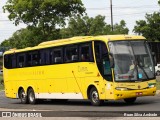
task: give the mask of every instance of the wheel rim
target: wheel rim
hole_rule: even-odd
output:
[[[22,101],[25,101],[26,100],[26,96],[24,91],[21,92],[21,96],[20,96]]]
[[[31,92],[29,96],[30,101],[33,102],[35,98],[34,94]]]
[[[96,103],[100,100],[99,99],[97,91],[93,91],[92,94],[92,100],[95,104]]]

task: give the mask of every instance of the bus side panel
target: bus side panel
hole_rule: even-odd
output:
[[[78,77],[78,83],[79,85],[84,98],[84,99],[88,99],[87,91],[89,87],[90,86],[92,85],[96,87],[99,93],[100,100],[101,99],[105,99],[105,92],[104,94],[105,90],[104,92],[105,85],[104,82],[105,82],[99,72],[95,63],[89,62],[83,62],[85,63],[80,63],[76,66],[74,67],[78,69],[73,70],[75,71],[75,75],[77,79]]]
[[[6,97],[13,98],[12,87],[12,86],[11,82],[7,81],[4,82],[5,86],[5,93]]]
[[[13,88],[14,84],[12,79],[14,79],[14,76],[11,77],[11,76],[13,69],[12,71],[8,71],[8,70],[4,68],[3,71],[3,73],[6,73],[3,75],[4,79],[4,88],[5,86],[4,90],[5,88],[5,93],[6,97],[12,98],[16,98],[15,94],[14,96]]]

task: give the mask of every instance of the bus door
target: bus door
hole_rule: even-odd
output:
[[[101,74],[101,77],[102,75],[104,81],[103,84],[104,92],[105,90],[106,94],[111,94],[111,92],[113,96],[113,88],[114,84],[113,86],[112,71],[110,65],[111,65],[108,51],[107,47],[105,43],[101,41],[95,41],[94,44],[95,52],[95,56],[98,69]]]

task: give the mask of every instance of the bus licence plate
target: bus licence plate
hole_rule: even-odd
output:
[[[142,96],[144,94],[141,92],[136,92],[136,96]]]

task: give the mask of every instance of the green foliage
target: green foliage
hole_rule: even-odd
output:
[[[4,81],[0,80],[0,91],[5,89],[4,88],[3,82]]]
[[[160,81],[157,81],[156,86],[158,91],[159,89],[160,91]]]
[[[14,33],[11,38],[10,38],[6,40],[1,43],[1,46],[6,47],[10,46],[12,48],[20,48],[31,47],[36,45],[44,41],[55,39],[57,39],[59,36],[59,30],[54,29],[56,30],[54,30],[52,35],[48,36],[43,35],[43,33],[41,29],[41,28],[32,27],[32,28],[30,27],[28,28],[19,30]]]
[[[0,84],[0,90],[3,90],[4,88],[4,86]]]
[[[26,29],[22,29],[15,32],[12,37],[6,40],[1,43],[1,47],[8,47],[8,46],[12,48],[22,48],[30,46],[34,46],[40,43],[41,42],[48,40],[56,39],[60,38],[59,32],[60,30],[56,28],[64,26],[67,19],[76,16],[81,16],[85,11],[85,9],[81,0],[7,0],[6,4],[7,5],[3,6],[4,12],[8,10],[9,14],[8,18],[13,21],[14,21],[15,26],[22,22],[23,23],[27,24],[27,28]]]
[[[22,29],[15,32],[12,37],[7,40],[6,40],[1,43],[1,47],[8,47],[8,46],[12,48],[20,48],[31,47],[36,45],[44,41],[57,39],[66,38],[74,36],[82,36],[95,35],[99,35],[118,34],[128,34],[128,28],[126,28],[126,24],[124,20],[123,20],[118,24],[117,22],[114,26],[114,31],[111,31],[111,26],[109,25],[105,22],[105,17],[100,15],[99,15],[94,18],[86,16],[82,17],[78,16],[79,17],[71,18],[69,21],[69,23],[67,28],[57,29],[52,30],[52,33],[48,35],[48,34],[43,35],[43,29],[42,31],[41,27],[36,27],[30,26],[25,29]]]
[[[3,77],[4,76],[0,75],[0,90],[3,90],[4,88],[4,84]]]
[[[74,36],[78,36],[93,35],[98,35],[103,34],[106,23],[104,21],[105,17],[98,15],[100,16],[96,16],[95,18],[90,17],[92,18],[87,17],[89,16],[85,16],[81,18],[80,16],[73,18],[70,19],[69,23],[68,28],[65,28],[61,30],[62,37],[66,37],[67,36],[69,37]]]
[[[56,31],[57,32],[56,28],[64,26],[67,19],[74,16],[81,16],[85,11],[85,9],[81,0],[7,0],[7,2],[5,6],[3,6],[4,12],[7,11],[9,12],[9,16],[7,17],[11,20],[14,21],[14,24],[17,25],[22,22],[26,24],[27,24],[28,27],[36,28],[37,31],[37,27],[38,28],[45,39],[52,38],[55,34],[54,32]],[[4,44],[7,44],[7,40],[6,43]],[[29,39],[32,40],[34,39]],[[17,45],[12,45],[15,46]]]
[[[119,24],[116,23],[114,26],[114,31],[110,34],[128,34],[129,30],[126,26],[126,24],[124,20],[121,20]]]
[[[136,33],[139,33],[137,34],[141,35],[145,36],[148,40],[155,41],[160,41],[160,31],[159,33],[160,29],[160,14],[159,12],[155,12],[152,14],[146,14],[145,19],[146,17],[146,20],[142,20],[136,21],[136,26],[135,26],[133,31]]]
[[[26,24],[27,24],[27,28],[16,31],[12,36],[12,37],[6,40],[1,43],[1,47],[20,48],[31,47],[36,45],[44,41],[70,37],[75,36],[97,35],[118,34],[128,34],[128,28],[126,28],[126,24],[124,20],[122,20],[118,25],[118,23],[114,25],[114,32],[111,31],[111,26],[106,23],[105,21],[105,17],[100,15],[99,15],[94,18],[86,16],[82,17],[82,16],[85,11],[85,9],[81,0],[7,0],[7,2],[5,6],[3,6],[4,11],[8,10],[9,14],[8,18],[14,21],[15,25],[17,25],[22,22]],[[64,28],[65,23],[67,19],[69,20],[68,27]]]
[[[6,10],[10,13],[8,17],[9,17],[10,20],[14,20],[15,21],[15,25],[17,25],[21,22],[33,26],[46,26],[55,28],[56,25],[64,25],[65,23],[66,18],[75,15],[82,15],[82,14],[85,10],[81,1],[82,0],[7,0],[7,2],[5,6],[3,7],[4,11]]]
[[[79,16],[75,18],[70,19],[68,27],[66,28],[61,29],[61,34],[62,38],[70,37],[74,36],[78,36],[95,35],[100,35],[117,34],[128,34],[129,31],[124,20],[120,21],[120,24],[116,23],[114,26],[114,31],[111,31],[111,25],[107,24],[105,21],[105,17],[100,15],[99,15],[94,18],[90,18],[87,16],[81,17]]]

